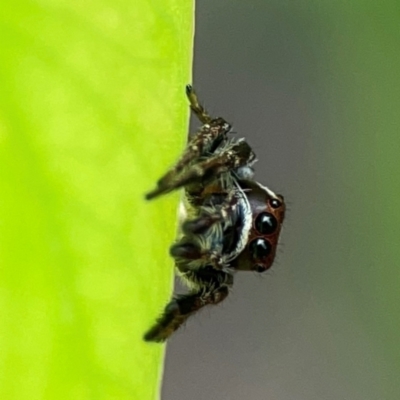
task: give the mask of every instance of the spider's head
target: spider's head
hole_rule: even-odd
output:
[[[252,217],[252,225],[249,232],[246,246],[239,256],[233,262],[231,266],[238,270],[251,270],[262,273],[271,267],[275,257],[276,249],[285,212],[285,205],[283,196],[276,194],[269,189],[254,181],[241,181],[240,185],[245,191],[251,209]]]

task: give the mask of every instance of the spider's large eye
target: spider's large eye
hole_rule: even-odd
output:
[[[272,234],[276,229],[278,225],[276,218],[271,214],[270,213],[264,212],[265,213],[260,213],[257,217],[255,221],[255,226],[258,232],[265,235]]]
[[[251,255],[251,257],[255,260],[262,260],[268,257],[271,252],[272,248],[270,242],[269,242],[263,238],[256,238],[250,243],[249,247]]]

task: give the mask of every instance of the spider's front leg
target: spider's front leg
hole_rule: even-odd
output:
[[[191,281],[195,287],[190,293],[174,297],[166,306],[163,313],[155,323],[144,336],[144,341],[162,342],[169,338],[188,318],[207,305],[216,305],[225,299],[228,295],[233,282],[233,277],[231,273],[221,271],[217,271],[211,267],[205,267],[196,271],[190,269],[185,272],[184,277]],[[185,269],[182,265],[180,269]]]
[[[199,101],[196,93],[191,85],[187,85],[186,88],[186,95],[190,103],[190,107],[193,112],[197,117],[203,124],[207,124],[211,122],[213,119],[204,108],[200,102]]]
[[[231,127],[226,121],[221,118],[217,118],[202,126],[189,142],[182,155],[172,168],[171,168],[158,180],[156,189],[146,194],[146,199],[149,200],[154,198],[162,194],[168,193],[176,188],[175,182],[181,173],[202,157],[213,153],[221,144],[227,140],[226,134],[230,131]]]
[[[186,85],[186,94],[190,103],[190,107],[199,120],[204,124],[188,143],[183,153],[177,162],[158,180],[156,189],[146,194],[146,199],[150,200],[162,194],[169,192],[169,187],[177,175],[181,173],[185,168],[203,156],[207,156],[215,151],[223,142],[227,141],[226,135],[231,129],[231,125],[222,118],[212,118],[200,103],[194,90],[191,85]]]
[[[224,173],[237,170],[244,166],[252,164],[255,159],[255,155],[248,143],[242,139],[227,146],[217,154],[212,155],[205,159],[192,164],[188,166],[179,174],[175,176],[171,176],[168,182],[164,182],[153,191],[147,194],[146,198],[150,199],[159,195],[173,191],[184,186],[188,186],[187,191],[189,196],[195,196],[209,183]]]

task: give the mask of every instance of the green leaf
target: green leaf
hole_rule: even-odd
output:
[[[188,107],[184,95],[184,85],[190,81],[192,41],[193,3],[186,0],[163,0],[156,3],[143,0],[34,1],[20,0],[3,4],[0,19],[1,52],[0,57],[0,293],[0,399],[97,399],[153,399],[157,397],[164,346],[143,343],[142,336],[170,296],[173,271],[167,250],[175,232],[177,194],[147,204],[142,196],[176,157],[185,140],[188,120]]]

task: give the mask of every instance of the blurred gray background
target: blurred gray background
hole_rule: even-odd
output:
[[[371,2],[326,2],[201,0],[197,2],[194,72],[194,84],[200,97],[212,114],[222,116],[232,123],[239,136],[245,136],[256,151],[259,160],[256,165],[257,179],[286,198],[288,209],[276,261],[271,271],[261,276],[254,273],[237,273],[233,293],[219,307],[208,307],[174,335],[168,344],[162,395],[163,400],[190,399],[249,400],[258,399],[279,400],[400,399],[398,332],[399,309],[393,293],[397,293],[398,271],[385,256],[389,251],[375,239],[384,229],[384,194],[376,188],[379,183],[376,136],[382,116],[375,106],[381,100],[392,104],[381,85],[367,89],[374,76],[384,84],[399,64],[387,65],[389,56],[395,54],[380,30],[395,22],[390,8],[375,8]],[[375,29],[371,22],[381,18],[381,25]],[[398,238],[398,228],[393,227],[393,236]]]

